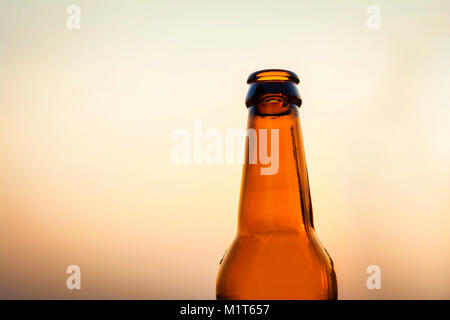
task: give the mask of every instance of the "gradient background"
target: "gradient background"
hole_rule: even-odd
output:
[[[450,299],[450,165],[450,1],[116,1],[108,0],[38,1],[0,0],[0,298],[79,298],[214,299],[219,260],[235,234],[241,165],[173,165],[171,133],[178,128],[192,130],[194,120],[202,120],[205,129],[245,128],[247,115],[243,100],[247,91],[246,76],[256,70],[273,67],[290,69],[300,75],[301,114],[317,234],[336,264],[340,299]],[[66,290],[66,268],[69,264],[78,264],[82,271],[82,290]],[[382,267],[381,290],[366,289],[366,268],[373,263]],[[81,30],[66,29],[66,8],[73,3],[81,7]],[[381,8],[381,30],[367,29],[367,6],[374,4]]]

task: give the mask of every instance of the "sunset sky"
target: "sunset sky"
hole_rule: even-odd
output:
[[[239,163],[216,165],[174,164],[171,158],[173,131],[181,129],[193,130],[195,121],[201,120],[204,129],[245,129],[248,114],[244,102],[248,88],[246,77],[256,70],[275,67],[294,71],[300,78],[299,90],[303,100],[300,112],[317,234],[336,264],[340,299],[450,299],[450,124],[450,1],[280,1],[146,1],[91,0],[51,1],[0,0],[0,298],[56,299],[215,299],[215,280],[220,259],[235,236],[241,171]],[[81,266],[82,290],[66,290],[66,267],[73,264]],[[381,290],[370,290],[366,286],[366,267],[377,264],[381,269]],[[81,29],[68,30],[66,8],[73,4],[81,7]],[[381,29],[367,28],[368,6],[377,5],[381,11]]]

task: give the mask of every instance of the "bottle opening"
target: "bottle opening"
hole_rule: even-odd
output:
[[[247,82],[250,86],[246,99],[246,106],[249,107],[262,103],[266,104],[268,103],[272,104],[277,103],[284,108],[277,108],[280,110],[285,108],[284,104],[294,104],[300,107],[302,102],[297,89],[297,84],[299,83],[299,79],[297,75],[290,71],[279,69],[267,69],[252,73],[248,78]],[[271,107],[268,109],[272,110],[275,108]],[[261,106],[257,109],[262,109]]]
[[[294,73],[290,71],[286,70],[278,69],[265,69],[267,70],[262,70],[252,73],[248,78],[247,83],[249,84],[259,82],[280,82],[289,81],[293,82],[297,84],[300,82],[298,76]]]

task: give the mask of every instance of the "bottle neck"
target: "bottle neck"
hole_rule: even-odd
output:
[[[249,107],[248,130],[248,137],[246,141],[246,159],[243,170],[239,210],[238,234],[245,235],[258,233],[300,231],[307,233],[313,226],[312,212],[308,178],[299,118],[297,106],[280,100],[268,100]]]

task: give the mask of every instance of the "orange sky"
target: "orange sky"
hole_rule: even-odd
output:
[[[301,117],[317,233],[336,264],[340,299],[449,298],[450,202],[448,197],[450,176],[449,120],[450,46],[450,4],[437,1],[379,1],[382,23],[380,31],[366,28],[368,1],[326,1],[320,4],[309,1],[253,2],[229,1],[216,4],[210,1],[77,1],[82,11],[81,30],[66,29],[68,1],[40,4],[23,1],[2,1],[0,5],[0,278],[0,298],[84,298],[213,299],[219,260],[235,234],[241,165],[173,165],[171,133],[178,128],[192,130],[195,120],[201,120],[205,128],[223,129],[245,128],[247,113],[244,103],[247,76],[258,69],[274,67],[290,69],[300,76],[299,90],[303,99]],[[66,266],[77,263],[82,269],[82,290],[76,292],[65,289]],[[366,289],[366,267],[372,264],[380,265],[382,273],[381,290]]]

